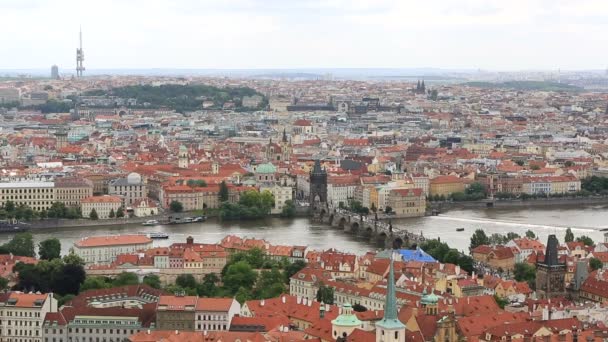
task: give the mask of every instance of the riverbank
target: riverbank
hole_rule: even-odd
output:
[[[581,197],[579,198],[542,198],[522,200],[520,199],[490,200],[458,202],[430,202],[431,209],[440,213],[452,210],[477,209],[517,209],[521,208],[525,209],[529,208],[553,206],[572,206],[579,207],[591,205],[608,205],[608,197]]]

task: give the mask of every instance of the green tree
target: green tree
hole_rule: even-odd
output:
[[[297,273],[301,270],[306,267],[306,262],[301,260],[297,260],[296,262],[290,263],[284,268],[286,283],[289,283],[291,277]]]
[[[185,288],[196,289],[197,285],[197,284],[196,280],[192,274],[180,274],[176,279],[175,284],[185,289]]]
[[[589,246],[594,246],[595,244],[593,240],[589,236],[583,235],[581,236],[576,238],[577,243],[578,242],[582,242],[584,245]]]
[[[536,271],[535,267],[530,265],[526,263],[516,263],[514,268],[513,273],[515,280],[520,281],[525,281],[533,287],[536,277]]]
[[[490,243],[490,241],[483,229],[477,229],[472,236],[470,240],[470,249],[473,249],[481,245],[486,245]]]
[[[245,287],[240,287],[237,291],[234,296],[237,301],[242,305],[243,304],[247,301],[251,299],[252,299],[251,292]]]
[[[118,208],[116,213],[116,217],[119,218],[123,218],[125,215],[123,207],[122,206]]]
[[[367,310],[368,309],[364,306],[358,303],[355,303],[352,307],[354,312],[366,312]]]
[[[286,291],[284,280],[284,276],[276,267],[270,270],[265,270],[260,273],[256,282],[255,292],[255,298],[262,299],[278,297],[278,296]]]
[[[197,288],[197,292],[199,296],[212,297],[217,295],[219,291],[217,285],[220,281],[219,277],[214,273],[210,273],[203,276],[203,281],[199,284]]]
[[[116,215],[113,208],[112,208],[109,213],[109,218],[115,218]]]
[[[390,214],[393,210],[391,206],[386,206],[385,208],[385,212],[386,214]]]
[[[292,200],[288,200],[284,202],[284,205],[281,213],[281,217],[288,218],[293,218],[296,214],[296,209],[294,204]]]
[[[113,280],[112,285],[116,287],[119,286],[135,285],[139,284],[139,280],[137,275],[135,273],[127,272],[122,272]]]
[[[85,264],[84,260],[79,256],[77,255],[72,251],[70,251],[70,253],[64,256],[63,259],[64,263],[66,264],[70,264],[84,266]]]
[[[507,299],[499,297],[496,293],[494,296],[495,301],[501,309],[505,309],[504,308],[509,302]]]
[[[61,295],[72,294],[76,294],[79,292],[81,285],[86,278],[86,273],[82,265],[65,264],[61,267],[60,271],[55,273],[52,277],[52,285],[51,289],[52,291]],[[61,260],[59,259],[53,259],[56,260]]]
[[[22,256],[35,257],[35,249],[33,241],[33,237],[31,233],[25,233],[20,233],[15,235],[9,242],[2,246],[6,250],[10,253],[15,255]]]
[[[223,181],[220,183],[219,194],[219,198],[220,202],[227,202],[229,199],[229,190],[227,185],[225,181]]]
[[[93,208],[90,213],[89,216],[90,219],[93,220],[97,220],[99,219],[98,214],[94,208]]]
[[[242,288],[248,289],[253,288],[257,278],[257,274],[246,261],[240,261],[236,263],[231,265],[227,268],[226,273],[223,278],[224,287],[232,294],[236,294],[239,289]]]
[[[534,232],[530,230],[527,230],[525,234],[526,237],[530,239],[536,239],[536,236]]]
[[[330,304],[330,305],[334,303],[334,290],[331,286],[326,286],[322,283],[321,283],[317,292],[316,297],[316,298],[318,302],[322,302],[326,304]]]
[[[10,213],[15,211],[16,209],[15,203],[12,201],[7,201],[4,206],[5,210]]]
[[[156,289],[160,289],[161,288],[161,284],[159,276],[154,274],[148,274],[150,275],[146,275],[143,279],[143,284],[144,284]]]
[[[600,269],[603,267],[603,264],[601,260],[597,258],[591,258],[589,261],[589,266],[593,272],[594,271]]]
[[[111,286],[111,285],[104,277],[96,276],[88,276],[90,277],[86,277],[80,288],[80,291],[85,291],[90,290],[107,288]]]
[[[574,235],[571,229],[572,228],[567,228],[564,240],[566,242],[573,242],[574,240]]]
[[[175,213],[178,213],[183,211],[183,205],[181,202],[177,201],[173,200],[175,201],[171,201],[169,206],[171,211]]]
[[[9,280],[3,277],[0,277],[0,291],[1,291],[5,290],[8,286]]]
[[[46,260],[51,260],[56,258],[60,258],[61,249],[61,245],[60,241],[56,238],[49,238],[39,243],[38,248],[38,252],[41,259]]]

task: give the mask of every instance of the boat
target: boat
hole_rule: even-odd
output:
[[[158,232],[151,232],[146,235],[151,239],[168,239],[169,237],[170,236],[166,233]]]
[[[193,222],[202,222],[206,221],[207,217],[205,216],[198,216],[193,219]]]
[[[144,226],[152,226],[157,225],[160,223],[156,220],[148,220],[144,222],[141,224]]]
[[[465,228],[457,228],[456,231],[461,232],[465,230]]]

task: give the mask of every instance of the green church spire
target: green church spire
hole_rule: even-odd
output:
[[[376,325],[386,329],[394,330],[401,329],[405,327],[398,319],[398,315],[396,299],[395,281],[394,272],[394,263],[392,254],[392,250],[391,252],[390,265],[388,278],[386,299],[385,304],[384,311],[384,315],[383,319],[376,324]]]

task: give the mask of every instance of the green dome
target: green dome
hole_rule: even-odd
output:
[[[421,299],[421,304],[426,305],[433,305],[438,303],[440,299],[441,298],[433,293],[427,294],[426,295],[426,290],[425,290]]]
[[[343,327],[357,327],[361,326],[362,322],[357,318],[355,314],[353,314],[353,310],[351,304],[347,303],[343,305],[343,312],[336,319],[332,320],[332,325]]]
[[[265,163],[267,164],[262,164],[258,165],[256,169],[256,173],[267,174],[272,174],[276,173],[276,168],[273,164],[269,163]]]

